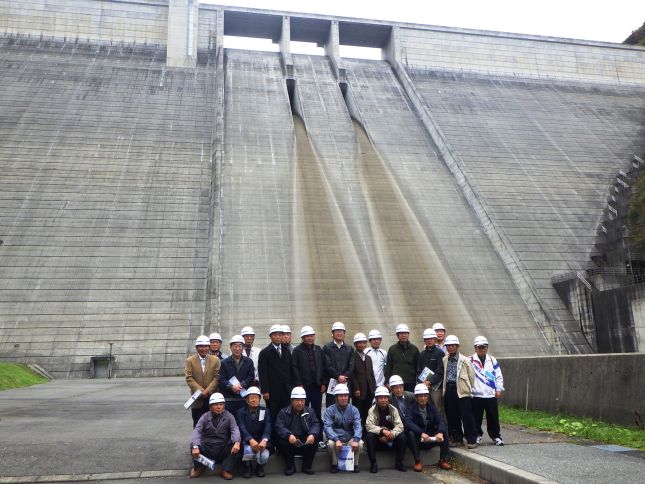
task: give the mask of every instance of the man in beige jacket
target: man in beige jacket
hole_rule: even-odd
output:
[[[387,450],[393,447],[396,453],[395,468],[400,471],[405,472],[406,470],[403,464],[403,460],[406,446],[406,436],[404,430],[404,426],[400,414],[395,406],[389,403],[390,394],[386,387],[381,386],[376,389],[375,394],[376,404],[371,407],[368,411],[366,421],[366,431],[364,437],[370,462],[370,473],[378,473],[378,468],[376,458],[376,449]]]
[[[447,351],[447,355],[443,358],[444,372],[443,386],[444,406],[447,421],[449,435],[456,446],[462,445],[464,436],[467,441],[466,448],[471,449],[478,447],[477,437],[471,405],[472,397],[472,390],[475,379],[475,374],[469,358],[459,354],[459,339],[453,335],[448,335],[444,342]]]
[[[210,395],[216,391],[219,382],[220,360],[217,356],[209,354],[210,345],[210,341],[208,336],[203,335],[198,337],[195,342],[197,353],[187,358],[185,364],[185,374],[186,382],[189,387],[191,395],[199,390],[202,396],[196,400],[191,407],[194,428],[201,416],[210,410],[208,403]]]

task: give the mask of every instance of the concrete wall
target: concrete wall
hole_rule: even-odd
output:
[[[645,49],[628,46],[520,35],[460,30],[443,31],[433,29],[401,28],[402,60],[409,67],[523,77],[635,84],[645,84]]]
[[[635,425],[636,420],[643,423],[642,419],[645,412],[645,388],[643,384],[642,369],[645,364],[645,354],[605,354],[601,355],[591,355],[503,358],[499,360],[503,372],[506,391],[503,398],[504,403],[525,408],[567,413],[600,419],[627,425]]]
[[[28,2],[17,2],[13,0],[0,0],[0,34],[4,33],[58,38],[91,40],[108,42],[165,45],[167,36],[168,1],[160,1],[140,0],[135,3],[116,0],[32,0]]]

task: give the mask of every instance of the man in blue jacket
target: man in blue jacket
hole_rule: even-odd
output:
[[[351,446],[354,456],[354,473],[360,472],[359,465],[359,458],[360,452],[363,446],[362,435],[362,427],[360,414],[357,408],[349,403],[349,390],[346,384],[337,384],[335,390],[336,403],[326,408],[323,419],[325,434],[327,438],[327,447],[331,460],[330,473],[336,473],[339,471],[338,466],[338,454],[343,446]]]
[[[291,392],[291,404],[278,412],[275,428],[277,439],[276,444],[285,461],[285,475],[290,476],[296,472],[294,455],[299,454],[303,456],[302,472],[309,475],[315,474],[312,467],[317,448],[318,436],[320,432],[320,425],[312,408],[305,406],[306,394],[302,388],[296,386]]]
[[[449,456],[449,448],[446,425],[441,416],[429,399],[429,390],[425,384],[421,383],[416,385],[414,392],[417,401],[409,406],[403,420],[407,435],[408,444],[413,454],[415,462],[413,469],[420,473],[423,469],[420,453],[420,449],[428,449],[438,445],[440,449],[440,458],[437,465],[444,470],[452,470],[452,465],[448,462]]]
[[[246,390],[252,386],[255,376],[255,372],[252,360],[242,354],[244,343],[243,336],[236,335],[231,338],[230,343],[231,356],[224,359],[221,364],[220,375],[220,386],[222,394],[226,397],[226,409],[234,415],[237,415],[238,410],[245,406],[244,395],[246,394]]]
[[[246,394],[246,406],[241,408],[237,414],[237,420],[245,450],[250,450],[245,446],[248,446],[253,454],[256,465],[255,474],[259,477],[265,477],[264,467],[269,458],[269,453],[268,446],[272,429],[270,414],[266,409],[260,407],[261,393],[259,388],[253,386],[249,388]],[[246,479],[251,477],[251,461],[243,461],[243,475]]]

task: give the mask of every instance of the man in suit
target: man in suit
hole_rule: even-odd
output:
[[[397,408],[402,419],[404,418],[408,407],[411,403],[415,401],[414,393],[406,391],[405,392],[403,379],[397,375],[392,375],[389,380],[389,387],[391,394],[390,399],[390,403]]]
[[[352,388],[352,403],[359,411],[362,425],[365,426],[365,422],[374,397],[374,393],[376,389],[376,383],[373,370],[373,360],[364,353],[367,346],[367,336],[363,333],[357,333],[353,339],[355,349],[354,354],[354,368],[350,380]]]
[[[200,417],[209,410],[208,402],[210,395],[216,391],[219,380],[220,364],[220,359],[216,356],[209,354],[210,346],[210,341],[208,336],[202,335],[197,338],[195,342],[197,353],[187,358],[185,364],[185,374],[186,382],[189,387],[191,395],[197,391],[201,391],[201,397],[193,403],[191,410],[193,422],[193,427],[195,427]]]
[[[325,372],[324,359],[321,347],[315,344],[315,330],[310,326],[304,326],[300,332],[302,343],[295,348],[292,353],[292,367],[293,385],[297,387],[300,386],[305,390],[307,397],[307,402],[313,409],[319,422],[322,422],[322,396],[326,390]]]
[[[231,356],[221,361],[220,384],[221,391],[225,397],[225,404],[227,410],[236,416],[239,409],[245,406],[245,402],[242,396],[245,390],[252,386],[255,378],[255,370],[251,359],[243,355],[244,338],[240,335],[236,335],[231,338],[230,343]]]
[[[290,404],[290,393],[292,385],[292,366],[291,353],[282,344],[283,333],[281,325],[275,324],[270,327],[269,334],[271,341],[265,348],[260,351],[258,361],[259,369],[258,369],[262,394],[271,416],[271,420],[275,422],[279,411]]]

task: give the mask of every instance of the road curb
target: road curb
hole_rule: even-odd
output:
[[[558,484],[557,482],[540,475],[531,473],[521,469],[482,455],[462,449],[451,448],[451,452],[456,462],[465,467],[471,472],[482,479],[499,484],[527,484],[531,483],[548,484]]]
[[[52,475],[30,476],[0,477],[0,484],[15,484],[30,483],[53,482],[66,482],[93,481],[110,480],[148,478],[154,477],[158,478],[173,477],[188,477],[188,472],[186,468],[182,470],[143,471],[88,474],[80,474],[76,475],[72,474]]]

